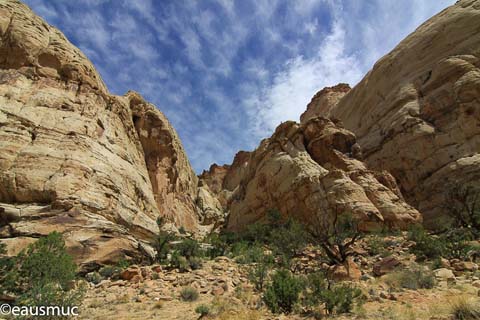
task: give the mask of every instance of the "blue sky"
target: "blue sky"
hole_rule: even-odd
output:
[[[112,93],[122,95],[130,89],[137,91],[166,114],[179,134],[194,169],[199,172],[214,163],[230,163],[238,150],[253,150],[263,138],[269,136],[281,121],[298,119],[313,95],[321,88],[343,82],[355,85],[380,57],[387,53],[402,39],[427,19],[455,2],[454,0],[296,0],[200,0],[161,0],[25,0],[27,4],[49,23],[57,27],[91,59]]]

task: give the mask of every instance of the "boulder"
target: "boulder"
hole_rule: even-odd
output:
[[[398,259],[393,256],[389,256],[389,257],[384,258],[377,262],[373,265],[373,274],[376,276],[381,276],[391,272],[401,265],[401,263]]]
[[[451,281],[455,281],[456,278],[452,270],[445,268],[441,268],[433,271],[437,279],[449,282]]]

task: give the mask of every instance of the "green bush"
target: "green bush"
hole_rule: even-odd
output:
[[[16,302],[22,305],[38,306],[39,305],[48,305],[69,306],[78,304],[80,302],[84,292],[83,288],[74,289],[74,285],[76,270],[76,266],[72,258],[66,251],[65,244],[60,233],[52,232],[47,236],[40,239],[21,252],[16,257],[9,259],[7,263],[1,263],[2,266],[0,274],[0,291],[4,293],[13,294],[17,297]]]
[[[322,273],[318,272],[316,273],[309,274],[306,280],[306,285],[303,302],[304,306],[308,308],[312,308],[320,304],[323,304],[325,309],[325,313],[329,315],[347,313],[351,312],[355,303],[359,301],[359,299],[362,295],[360,289],[347,285],[333,285],[327,281],[325,275]]]
[[[386,243],[384,239],[380,236],[376,235],[373,235],[367,239],[367,243],[368,249],[369,254],[373,256],[378,255],[385,256],[388,251],[386,249],[387,244]]]
[[[176,239],[175,235],[172,233],[166,231],[160,230],[158,235],[155,238],[152,244],[152,245],[156,252],[155,261],[159,263],[162,263],[166,261],[167,256],[171,249],[171,247],[170,242]]]
[[[471,251],[474,249],[469,243],[474,237],[470,230],[461,228],[449,230],[440,235],[430,235],[420,226],[418,225],[411,228],[409,232],[408,239],[413,241],[416,243],[409,249],[416,255],[419,260],[429,259],[434,260],[443,257],[447,258],[468,259]]]
[[[260,244],[254,244],[248,247],[245,247],[245,251],[244,251],[236,257],[236,262],[242,264],[256,263],[263,262],[265,258],[264,249]]]
[[[209,306],[205,305],[206,304],[202,304],[198,306],[197,306],[195,310],[195,312],[199,314],[200,316],[200,318],[207,316],[209,313],[210,315],[210,310]]]
[[[85,275],[85,280],[91,283],[95,284],[99,284],[103,279],[99,272],[90,272]]]
[[[232,244],[231,249],[231,256],[234,257],[238,257],[244,255],[249,250],[249,246],[251,245],[249,242],[242,240]]]
[[[188,238],[184,239],[183,239],[181,243],[179,243],[175,249],[179,252],[180,255],[185,257],[185,258],[189,259],[192,257],[197,257],[201,256],[201,250],[199,244],[196,240]]]
[[[261,262],[256,264],[249,270],[248,279],[254,284],[255,288],[260,291],[263,290],[264,284],[267,278],[268,274],[268,273],[271,267],[271,264],[267,262]]]
[[[264,300],[268,308],[274,313],[291,313],[295,305],[299,300],[299,296],[302,289],[302,284],[300,280],[294,276],[287,270],[282,269],[276,272],[272,277],[272,282],[267,287],[264,296]]]
[[[476,182],[467,184],[459,184],[451,186],[451,188],[448,194],[445,203],[448,215],[453,219],[454,226],[463,229],[469,229],[478,236],[480,235],[480,185],[477,180]]]
[[[290,263],[291,259],[298,255],[301,251],[306,245],[308,241],[307,233],[302,225],[296,221],[292,219],[288,219],[286,223],[279,226],[272,232],[268,238],[268,242],[272,248],[275,254],[281,256],[285,265],[287,266]]]
[[[190,302],[194,301],[198,299],[199,295],[198,291],[195,288],[191,287],[186,287],[182,289],[180,293],[180,296],[183,301],[187,301]]]
[[[123,270],[116,266],[104,266],[97,272],[101,275],[100,276],[106,279],[113,278],[119,274],[119,273]]]
[[[205,242],[209,243],[212,247],[207,250],[207,256],[212,259],[213,259],[219,256],[224,256],[228,254],[229,250],[229,245],[227,241],[227,236],[222,235],[218,234],[210,234],[205,240]]]
[[[190,257],[192,258],[188,259],[188,263],[191,269],[194,270],[200,269],[202,266],[202,260],[200,258],[196,257]]]
[[[180,272],[186,272],[190,266],[188,259],[181,255],[178,251],[174,251],[171,256],[170,265],[172,268],[176,268],[179,269]]]
[[[435,286],[436,282],[435,276],[432,271],[425,268],[421,266],[415,266],[411,269],[402,271],[398,274],[398,283],[401,287],[414,290],[421,289],[431,289]]]
[[[414,241],[416,243],[409,250],[416,255],[418,260],[431,259],[436,259],[442,256],[446,251],[446,244],[445,239],[435,236],[431,236],[425,231],[421,225],[415,225],[410,228],[408,235],[408,240]]]

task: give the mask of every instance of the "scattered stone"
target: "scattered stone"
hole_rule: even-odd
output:
[[[135,277],[137,277],[136,280],[141,279],[141,272],[139,268],[127,268],[120,273],[120,278],[123,280],[130,281]]]
[[[457,262],[457,261],[454,263],[452,263],[452,267],[457,271],[474,271],[478,270],[478,265],[475,263],[468,261],[461,261]]]
[[[437,279],[450,282],[456,280],[454,273],[453,274],[452,270],[445,268],[441,268],[433,271]]]

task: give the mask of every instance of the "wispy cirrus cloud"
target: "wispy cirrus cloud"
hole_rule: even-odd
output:
[[[356,83],[372,67],[373,63],[425,20],[447,6],[455,0],[407,0],[403,1],[389,0],[344,1],[322,0],[249,0],[163,1],[141,0],[132,1],[100,0],[69,1],[65,0],[25,0],[36,12],[58,28],[93,61],[110,90],[116,94],[123,94],[130,89],[138,91],[165,113],[179,133],[188,155],[196,171],[200,172],[214,162],[221,163],[230,162],[237,150],[254,148],[261,138],[267,137],[281,121],[298,119],[313,94],[323,87],[342,82]]]

